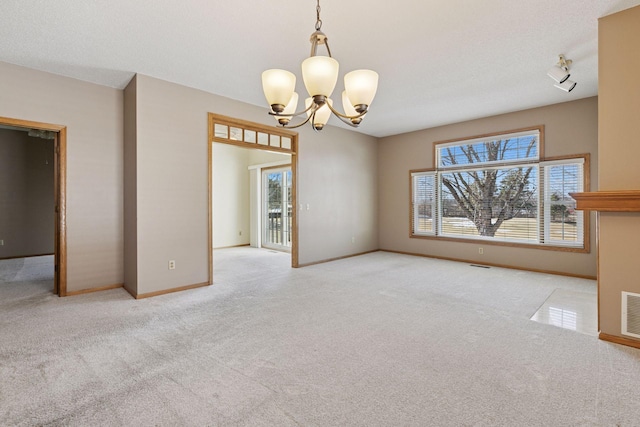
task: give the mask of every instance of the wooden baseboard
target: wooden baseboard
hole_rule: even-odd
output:
[[[4,257],[0,257],[0,260],[8,260],[13,259],[28,258],[44,256],[52,256],[55,254],[53,253],[43,253],[45,254],[26,255],[16,256]]]
[[[335,261],[363,255],[379,251],[379,249],[374,249],[376,250],[372,250],[355,254],[338,257],[323,260],[309,263],[301,264],[297,265],[296,268],[305,267]]]
[[[596,276],[574,274],[570,273],[547,270],[527,268],[493,263],[481,262],[474,260],[469,260],[454,258],[429,255],[425,254],[415,253],[385,249],[379,249],[381,251],[406,255],[423,257],[428,258],[465,263],[470,264],[488,266],[493,267],[504,268],[537,273],[549,274],[569,277],[573,277],[592,280],[597,280]]]
[[[69,291],[64,294],[59,296],[73,296],[103,291],[121,288],[125,285],[121,283],[120,284],[116,284],[105,286],[75,291]]]
[[[599,339],[604,341],[611,342],[617,344],[628,346],[640,349],[640,341],[628,338],[616,336],[600,332]]]
[[[211,283],[207,282],[201,283],[174,288],[158,291],[148,293],[140,294],[135,294],[127,289],[128,292],[136,299],[141,299],[153,297],[166,294],[192,289],[203,287],[211,285]]]

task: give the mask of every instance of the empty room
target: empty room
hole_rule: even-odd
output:
[[[3,0],[0,4],[0,425],[147,426],[479,426],[640,425],[640,238],[640,144],[640,0],[440,1],[284,0],[279,2],[127,1],[96,2]]]

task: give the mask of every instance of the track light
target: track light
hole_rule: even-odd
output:
[[[570,76],[570,74],[567,69],[564,68],[556,65],[551,68],[547,73],[550,77],[558,83],[562,83],[566,81]]]
[[[562,83],[558,83],[554,85],[555,87],[560,89],[566,92],[570,92],[576,87],[577,83],[571,80],[567,79],[565,79]]]
[[[547,75],[553,79],[557,83],[554,86],[566,92],[569,92],[573,90],[577,84],[577,83],[569,79],[570,75],[569,71],[569,67],[572,63],[572,60],[566,59],[564,55],[560,53],[558,63],[550,69],[548,70]]]

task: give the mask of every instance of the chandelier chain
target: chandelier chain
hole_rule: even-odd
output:
[[[317,5],[316,9],[317,15],[317,19],[315,27],[316,31],[320,31],[322,26],[322,21],[320,18],[320,13],[321,9],[319,4],[319,0],[317,0]]]

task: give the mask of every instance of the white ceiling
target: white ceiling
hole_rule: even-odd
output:
[[[597,95],[597,18],[640,4],[638,0],[321,0],[323,26],[334,57],[340,62],[341,76],[352,69],[371,68],[380,74],[378,94],[358,131],[379,137]],[[264,107],[267,111],[260,80],[261,71],[270,68],[285,68],[298,75],[297,91],[306,97],[299,66],[310,53],[309,37],[315,28],[315,0],[246,0],[242,1],[166,0],[0,0],[0,60],[121,89],[136,72]],[[579,83],[574,91],[568,94],[555,88],[546,73],[561,52],[574,61],[571,78]],[[341,80],[333,96],[338,106],[342,85]],[[339,124],[334,117],[330,124]]]

